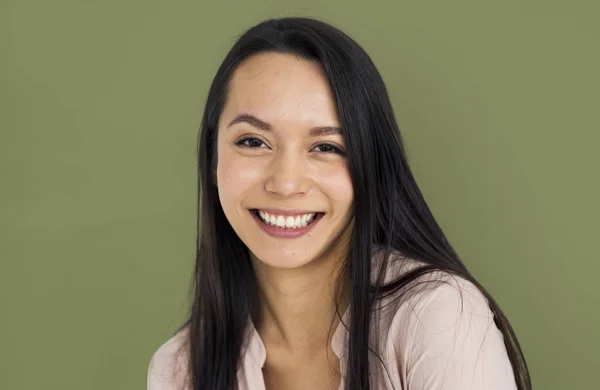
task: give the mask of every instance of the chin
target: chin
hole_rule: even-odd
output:
[[[306,266],[314,262],[318,254],[312,250],[307,251],[306,249],[294,248],[294,245],[288,245],[282,244],[269,250],[265,250],[264,247],[255,251],[249,249],[255,260],[267,266],[282,269],[294,269]]]

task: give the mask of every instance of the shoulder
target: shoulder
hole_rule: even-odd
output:
[[[406,303],[415,315],[420,311],[434,310],[439,307],[454,313],[458,305],[462,308],[488,316],[492,315],[487,299],[483,293],[475,284],[461,276],[446,271],[434,269],[429,269],[408,280],[403,280],[397,289],[393,289],[390,293],[384,293],[382,299],[387,307],[391,302],[393,308],[391,314],[402,310]],[[394,250],[390,254],[383,280],[384,285],[389,285],[414,271],[427,267],[427,263],[404,255],[398,251]],[[378,249],[373,257],[373,281],[375,281],[384,252]]]
[[[150,360],[147,377],[147,390],[176,390],[184,389],[187,375],[188,339],[189,326],[186,326],[164,343],[155,351]]]
[[[456,319],[461,316],[481,316],[489,319],[493,319],[493,314],[490,308],[489,303],[485,295],[475,284],[461,276],[448,273],[448,272],[435,270],[416,279],[416,284],[423,286],[414,296],[412,302],[416,314],[421,320],[425,319],[425,316],[434,314],[446,318]]]
[[[483,292],[473,283],[461,277],[441,271],[435,271],[422,277],[414,293],[407,294],[408,298],[394,312],[390,323],[388,344],[397,354],[397,361],[402,362],[402,375],[410,388],[435,388],[452,390],[457,389],[512,389],[516,387],[502,332],[496,326],[493,313]]]
[[[494,315],[490,308],[487,298],[475,284],[461,276],[440,270],[433,270],[418,276],[393,293],[382,299],[381,306],[385,308],[383,318],[387,322],[393,333],[400,334],[405,342],[415,343],[419,336],[448,334],[451,329],[456,332],[464,330],[460,327],[465,325],[472,326],[474,320],[478,320],[476,325],[488,327],[494,325]],[[413,270],[419,268],[419,262],[408,258],[405,265],[398,265],[395,269],[402,269],[401,273],[389,271],[396,277]]]

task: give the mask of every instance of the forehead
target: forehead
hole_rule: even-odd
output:
[[[330,89],[328,80],[323,71],[320,63],[306,60],[287,54],[273,53],[263,53],[251,57],[239,65],[232,75],[228,90],[227,102],[224,108],[223,117],[231,117],[242,112],[251,113],[274,123],[283,120],[305,121],[309,125],[338,125],[335,103]]]

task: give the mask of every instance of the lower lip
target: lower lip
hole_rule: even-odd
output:
[[[267,224],[262,221],[254,210],[249,211],[256,221],[260,228],[268,234],[275,237],[280,238],[297,238],[302,236],[310,232],[319,221],[324,214],[322,213],[318,213],[314,221],[305,227],[297,228],[283,228]]]

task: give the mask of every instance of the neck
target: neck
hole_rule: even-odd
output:
[[[253,261],[260,292],[260,312],[255,324],[257,330],[263,339],[270,344],[279,346],[294,351],[320,349],[324,344],[329,345],[335,329],[339,321],[336,311],[336,302],[339,306],[338,310],[342,316],[348,301],[346,294],[347,286],[343,286],[344,291],[341,297],[336,298],[335,294],[336,280],[342,266],[342,259],[338,257],[314,262],[304,267],[293,269],[285,269],[268,266],[253,257]]]

